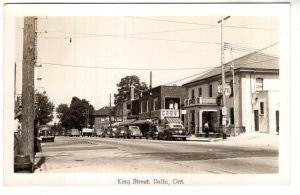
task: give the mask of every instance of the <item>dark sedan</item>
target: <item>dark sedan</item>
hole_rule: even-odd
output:
[[[187,136],[187,132],[182,124],[172,123],[168,123],[170,124],[166,124],[165,128],[164,128],[160,131],[158,131],[158,139],[162,139],[171,140],[182,139],[180,140],[186,141]]]

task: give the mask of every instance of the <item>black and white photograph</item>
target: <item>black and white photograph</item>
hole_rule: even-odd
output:
[[[4,67],[4,126],[4,182],[10,185],[79,185],[138,186],[170,186],[274,184],[288,184],[290,171],[290,125],[288,121],[290,109],[289,98],[290,91],[289,80],[290,69],[289,4],[56,4],[9,4],[4,7]]]

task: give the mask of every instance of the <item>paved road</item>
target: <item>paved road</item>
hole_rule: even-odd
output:
[[[256,147],[247,147],[247,145],[237,144],[228,141],[212,142],[182,141],[171,141],[136,139],[125,139],[82,137],[56,137],[55,142],[42,143],[43,152],[37,154],[36,161],[40,167],[36,172],[58,172],[63,173],[67,172],[94,173],[185,173],[242,174],[255,173],[259,174],[266,173],[278,173],[278,148],[259,145]]]

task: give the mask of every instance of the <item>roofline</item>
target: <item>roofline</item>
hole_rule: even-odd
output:
[[[278,57],[266,54],[259,51],[255,51],[253,52],[248,54],[237,58],[230,61],[224,64],[225,67],[229,65],[233,62],[243,58],[247,57],[251,55],[254,55],[256,53],[262,54],[269,57],[273,57],[275,61],[276,58],[278,60],[279,58]],[[185,86],[189,84],[203,80],[204,79],[201,79],[191,82],[186,83],[181,86]],[[241,68],[236,68],[235,70],[243,68],[244,67],[239,67]],[[210,78],[210,77],[206,77],[208,78],[203,78],[205,79]],[[274,70],[272,69],[267,69],[270,70]],[[211,78],[212,77],[214,76],[211,76]],[[217,66],[216,68],[218,68]],[[256,67],[255,69],[257,69]],[[213,75],[215,76],[217,75]]]
[[[241,67],[241,68],[234,69],[236,73],[241,72],[260,72],[267,73],[265,72],[272,73],[279,73],[279,69],[268,69],[252,68],[245,68]],[[211,79],[215,77],[219,77],[220,76],[221,78],[221,74],[215,74],[215,75],[201,79],[191,82],[184,84],[181,86],[185,86],[193,84],[197,82],[203,81],[204,80]],[[225,77],[227,72],[228,73],[231,71],[229,70],[225,72]]]

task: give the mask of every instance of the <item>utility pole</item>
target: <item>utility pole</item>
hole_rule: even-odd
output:
[[[35,31],[35,17],[24,17],[23,54],[22,84],[22,128],[21,141],[19,147],[19,153],[15,158],[14,167],[15,165],[15,172],[22,171],[26,171],[33,172],[34,152],[34,69],[36,58],[35,60],[36,49],[35,45],[36,40]]]
[[[152,125],[151,119],[152,115],[151,110],[152,112],[152,101],[151,103],[152,99],[152,71],[150,71],[150,79],[149,94],[149,119],[150,117],[149,131],[151,131]]]
[[[112,126],[111,117],[111,92],[109,98],[110,99],[109,108],[109,116],[110,128]]]
[[[234,63],[233,56],[232,47],[230,47],[231,57],[231,61],[232,59],[231,63],[232,77],[233,92],[232,90],[233,98],[233,108],[234,112],[235,114],[236,113],[235,98],[235,78],[234,67]],[[233,120],[234,126],[234,136],[236,136],[236,125],[235,120],[236,116],[234,113],[234,119],[233,118],[234,122]]]
[[[222,84],[222,99],[223,103],[222,112],[222,117],[223,135],[223,139],[226,139],[226,119],[227,111],[226,106],[225,89],[225,79],[224,62],[224,54],[223,31],[223,25],[224,21],[230,18],[230,16],[228,16],[224,18],[222,16],[222,19],[217,22],[221,24],[221,66]]]

